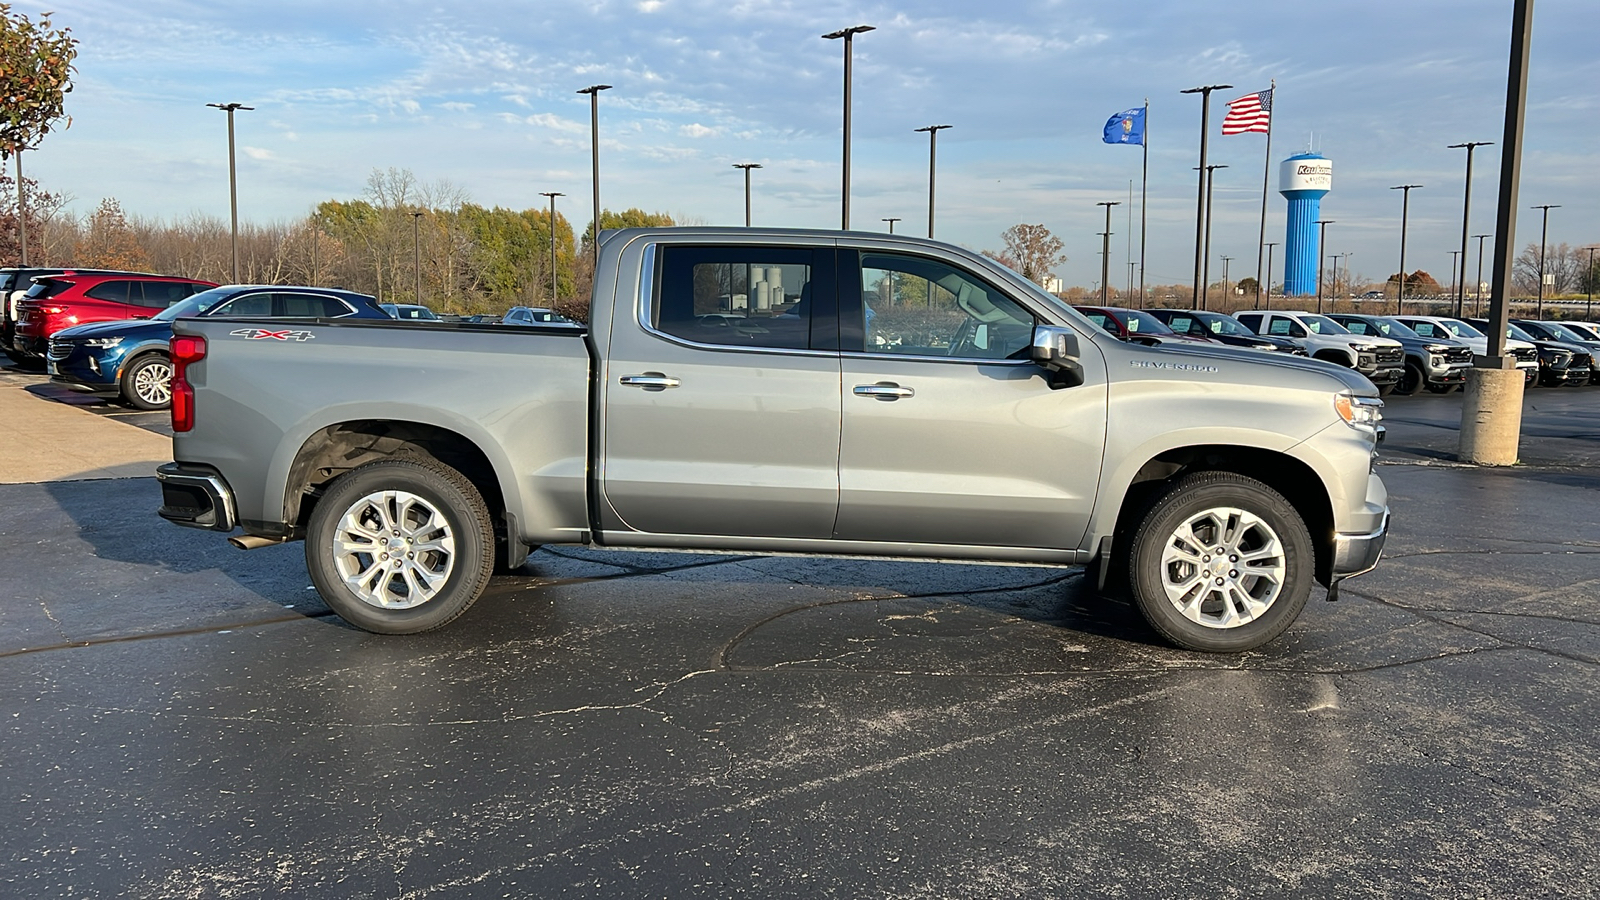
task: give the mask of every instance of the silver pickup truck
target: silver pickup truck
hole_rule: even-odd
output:
[[[334,320],[187,319],[173,323],[174,462],[160,468],[164,519],[229,533],[240,548],[303,538],[310,577],[330,607],[354,625],[382,634],[423,632],[456,619],[479,597],[496,568],[518,567],[537,545],[866,556],[1087,566],[1103,591],[1129,596],[1153,628],[1177,645],[1207,651],[1244,651],[1277,637],[1298,617],[1316,580],[1329,588],[1376,565],[1388,527],[1387,491],[1372,469],[1382,403],[1365,377],[1332,363],[1223,347],[1149,347],[1121,342],[1012,271],[952,246],[909,237],[824,231],[676,228],[605,233],[588,325],[522,326]]]

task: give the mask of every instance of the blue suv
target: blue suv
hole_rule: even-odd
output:
[[[202,317],[293,318],[346,318],[391,319],[371,296],[341,290],[305,287],[228,285],[192,295],[148,319],[94,323],[62,330],[51,336],[46,359],[51,380],[82,392],[119,401],[141,410],[165,409],[170,405],[172,368],[169,356],[172,319]]]

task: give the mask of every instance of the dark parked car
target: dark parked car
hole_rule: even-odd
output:
[[[1465,382],[1467,369],[1471,367],[1473,352],[1469,346],[1459,341],[1424,337],[1401,322],[1387,316],[1332,313],[1328,316],[1354,334],[1385,337],[1400,341],[1405,353],[1404,372],[1393,393],[1411,396],[1424,388],[1435,393],[1447,393]]]
[[[138,409],[164,409],[170,404],[172,368],[168,353],[172,319],[196,317],[225,317],[327,319],[350,318],[390,319],[371,296],[339,290],[304,287],[229,285],[192,295],[146,320],[126,320],[85,325],[59,331],[49,342],[48,366],[52,381],[95,396],[117,399]],[[292,330],[268,331],[265,337],[289,340]]]
[[[1094,323],[1120,339],[1153,346],[1168,342],[1188,344],[1215,344],[1216,342],[1203,337],[1194,337],[1177,333],[1152,315],[1139,310],[1109,307],[1075,306],[1075,308]]]
[[[1143,311],[1158,319],[1178,334],[1206,338],[1219,343],[1270,352],[1279,352],[1303,356],[1307,355],[1303,346],[1291,339],[1258,335],[1252,332],[1235,319],[1225,314],[1207,311],[1164,309],[1147,309]]]
[[[1588,330],[1581,327],[1574,327],[1562,322],[1513,319],[1512,323],[1537,338],[1581,346],[1589,355],[1591,359],[1590,383],[1600,383],[1600,365],[1595,365],[1595,361],[1600,359],[1600,335],[1591,334]]]
[[[157,275],[73,271],[35,277],[32,286],[17,306],[18,313],[11,347],[25,357],[44,357],[50,337],[62,330],[89,323],[148,318],[191,295],[216,286],[213,282]]]
[[[1513,323],[1508,323],[1508,337],[1532,343],[1537,349],[1540,373],[1538,383],[1552,386],[1588,384],[1593,371],[1593,362],[1589,352],[1583,345],[1559,341],[1541,339]],[[1488,319],[1469,318],[1464,321],[1482,330],[1490,328]]]

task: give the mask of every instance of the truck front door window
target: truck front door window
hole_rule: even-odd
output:
[[[1034,324],[1033,315],[996,289],[971,274],[934,260],[917,257],[865,253],[861,260],[863,329],[866,352],[979,359],[1026,358]]]

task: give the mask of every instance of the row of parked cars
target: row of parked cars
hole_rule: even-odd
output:
[[[171,321],[178,318],[223,316],[256,318],[391,319],[421,323],[459,319],[439,316],[422,305],[380,303],[369,295],[337,289],[294,286],[220,285],[202,280],[110,270],[47,268],[4,268],[0,270],[0,348],[17,363],[44,365],[53,380],[77,390],[150,411],[170,406],[173,367],[170,358]],[[504,316],[470,317],[466,320],[529,325],[569,322],[547,309],[515,307]],[[293,331],[264,331],[267,337],[291,340]]]
[[[1148,343],[1218,343],[1265,351],[1309,356],[1354,368],[1376,384],[1382,394],[1447,393],[1462,385],[1474,356],[1488,353],[1487,320],[1414,315],[1322,314],[1300,311],[1242,311],[1231,316],[1216,312],[1168,309],[1133,309],[1080,306],[1079,311],[1120,339]],[[1515,357],[1529,387],[1600,383],[1600,324],[1583,322],[1512,319],[1507,333],[1506,352]]]

